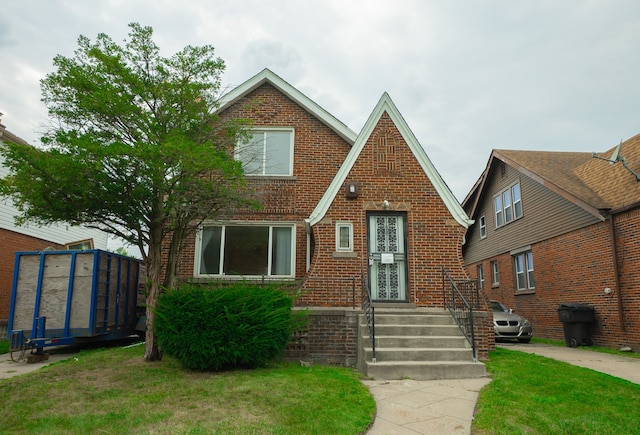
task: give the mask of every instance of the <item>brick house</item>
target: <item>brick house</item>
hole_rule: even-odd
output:
[[[39,226],[32,224],[16,227],[14,219],[18,212],[9,199],[0,197],[0,245],[1,249],[0,254],[0,326],[5,327],[9,316],[9,311],[13,281],[13,275],[16,252],[25,251],[40,251],[46,249],[64,249],[70,244],[92,243],[93,248],[106,249],[107,241],[106,233],[91,229],[75,227],[66,225],[57,225]],[[0,120],[0,143],[4,140],[26,144],[27,142],[7,130]],[[3,165],[0,158],[0,179],[8,174],[8,170]]]
[[[312,327],[298,338],[297,356],[353,366],[358,356],[358,317],[363,296],[362,283],[370,286],[374,305],[408,311],[422,308],[443,311],[443,266],[454,279],[467,280],[460,247],[470,221],[387,94],[382,96],[358,135],[281,78],[266,69],[224,96],[220,110],[222,117],[253,119],[253,139],[249,144],[239,145],[235,156],[244,163],[247,184],[263,202],[261,211],[239,211],[218,221],[205,222],[200,231],[190,243],[180,265],[180,275],[188,279],[246,278],[298,280],[303,288],[297,304],[309,308]],[[486,325],[478,328],[479,356],[486,356],[490,344]],[[486,305],[478,309],[486,312]]]
[[[482,279],[485,294],[528,318],[534,329],[534,336],[564,340],[564,326],[558,317],[558,308],[565,303],[586,303],[595,309],[596,322],[590,332],[595,344],[614,348],[630,347],[636,351],[640,350],[640,247],[637,241],[640,218],[640,134],[603,153],[494,150],[483,173],[463,202],[464,209],[476,222],[468,229],[463,254],[469,275]]]

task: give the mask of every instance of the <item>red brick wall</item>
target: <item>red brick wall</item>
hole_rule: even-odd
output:
[[[536,292],[516,294],[513,264],[511,254],[505,253],[482,262],[485,273],[485,293],[489,298],[497,300],[530,320],[534,329],[534,336],[564,341],[564,327],[558,318],[557,310],[561,303],[587,303],[595,308],[597,322],[592,332],[594,344],[614,348],[629,346],[640,351],[640,274],[638,270],[640,255],[640,246],[637,241],[637,229],[640,222],[640,212],[634,211],[614,216],[620,284],[626,331],[622,331],[615,278],[609,221],[596,224],[532,245]],[[491,287],[491,260],[499,261],[500,279],[499,286]],[[476,277],[478,263],[467,265],[468,274]],[[605,293],[605,288],[611,289],[612,293]]]
[[[346,180],[359,183],[359,196],[355,199],[347,199],[343,189],[338,193],[324,219],[313,228],[315,251],[310,276],[359,276],[361,269],[367,270],[367,212],[383,212],[383,200],[389,201],[390,211],[406,213],[409,290],[410,302],[423,306],[443,307],[442,290],[442,266],[455,278],[466,278],[461,252],[461,243],[464,230],[453,218],[431,182],[427,177],[389,116],[385,113],[377,125]],[[334,258],[335,244],[335,225],[337,221],[348,221],[353,222],[355,258]],[[376,149],[378,137],[385,132],[395,143],[394,170],[386,170],[379,165],[380,157]]]
[[[61,250],[64,246],[28,236],[12,231],[4,229],[0,229],[0,246],[3,250],[0,254],[0,323],[8,321],[10,305],[16,252],[35,251],[39,251],[49,247]]]
[[[304,223],[328,187],[350,149],[350,145],[329,128],[270,85],[266,83],[227,109],[221,116],[231,118],[253,119],[253,128],[268,127],[294,128],[294,178],[266,178],[246,177],[249,187],[255,188],[259,196],[278,199],[278,208],[268,204],[259,212],[241,213],[233,217],[238,219],[268,221],[288,221],[296,223],[296,277],[303,277],[306,273],[306,235]],[[195,237],[188,241],[181,263],[179,274],[186,277],[193,276]]]
[[[407,220],[409,300],[421,306],[443,307],[441,267],[445,267],[454,278],[466,278],[461,251],[461,244],[465,229],[456,222],[415,158],[389,116],[385,114],[369,139],[348,177],[348,181],[357,181],[361,190],[357,199],[346,199],[342,189],[337,195],[325,218],[313,227],[311,270],[306,272],[306,235],[304,220],[309,217],[341,166],[351,147],[334,132],[267,83],[224,111],[224,117],[253,119],[253,127],[295,127],[294,152],[294,177],[290,179],[259,179],[247,177],[249,185],[255,188],[267,198],[278,198],[278,208],[266,204],[261,213],[239,213],[229,218],[265,221],[296,221],[296,278],[356,278],[357,307],[359,304],[361,268],[367,269],[366,218],[367,211],[382,211],[382,200],[388,200],[392,211],[406,213]],[[315,349],[315,355],[342,355],[351,352],[350,337],[336,337],[344,332],[338,321],[331,320],[324,324],[317,323],[308,336],[309,343],[325,343],[330,346],[334,343],[342,349]],[[353,225],[355,258],[334,258],[335,244],[335,224],[337,220],[351,221]],[[311,294],[299,302],[304,305],[343,307],[352,307],[352,300],[344,298],[343,292],[326,289],[321,300]],[[188,243],[180,265],[180,275],[191,278],[193,271],[195,238]],[[382,156],[377,139],[384,134],[394,143],[391,151]]]
[[[617,258],[617,263],[619,278],[619,292],[624,312],[623,319],[625,330],[619,337],[612,336],[609,340],[612,344],[618,343],[625,346],[631,346],[635,352],[640,352],[640,243],[638,237],[638,230],[640,226],[640,208],[614,215]],[[609,298],[617,300],[618,295],[612,294]],[[611,322],[615,324],[618,319],[612,317]]]
[[[357,358],[358,330],[358,312],[345,310],[309,309],[308,314],[308,326],[306,330],[295,333],[285,353],[285,357],[289,359],[297,359],[327,364],[346,366],[354,366]]]

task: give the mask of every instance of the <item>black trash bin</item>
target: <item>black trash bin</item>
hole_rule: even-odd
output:
[[[593,307],[587,304],[579,303],[563,303],[558,308],[558,318],[563,323],[566,346],[570,347],[585,346],[590,346],[593,344],[591,336],[591,332],[592,326],[595,322],[595,311]]]

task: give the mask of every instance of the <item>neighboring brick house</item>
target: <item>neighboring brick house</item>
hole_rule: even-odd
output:
[[[180,265],[180,275],[192,279],[232,278],[236,277],[299,280],[303,287],[297,304],[308,307],[316,325],[305,339],[313,357],[348,364],[354,363],[357,322],[362,297],[361,276],[368,277],[375,303],[400,308],[430,307],[443,309],[443,266],[455,279],[468,279],[463,266],[461,244],[470,221],[387,94],[382,96],[359,134],[355,133],[303,94],[269,70],[265,70],[224,96],[220,110],[221,117],[253,119],[253,140],[250,145],[240,145],[235,155],[244,163],[247,183],[262,201],[263,207],[260,211],[240,211],[216,221],[206,222],[188,247]],[[480,354],[486,356],[489,345],[486,333],[479,332]]]
[[[528,318],[534,327],[534,336],[564,340],[564,327],[558,318],[558,307],[565,303],[586,303],[595,309],[596,323],[591,332],[594,344],[615,348],[628,347],[640,351],[640,244],[637,239],[640,220],[640,134],[603,153],[494,150],[483,173],[463,203],[464,210],[476,221],[468,230],[463,250],[466,267],[470,275],[483,278],[485,294]]]
[[[16,227],[14,218],[19,212],[12,204],[10,199],[0,197],[0,325],[5,326],[8,320],[14,271],[15,253],[27,251],[40,251],[46,249],[65,249],[68,244],[92,242],[94,248],[101,249],[107,249],[107,237],[106,233],[91,229],[75,227],[67,225],[55,225],[39,226],[32,224]],[[27,142],[8,131],[0,120],[0,142],[5,141],[27,144]],[[8,174],[8,169],[3,166],[0,157],[0,179]]]

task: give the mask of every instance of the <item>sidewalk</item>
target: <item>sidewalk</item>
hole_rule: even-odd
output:
[[[491,381],[489,377],[477,379],[445,380],[429,381],[401,380],[387,381],[383,380],[363,381],[373,394],[377,407],[377,414],[373,425],[366,435],[380,435],[453,434],[469,434],[474,413],[475,406],[480,389]],[[572,348],[533,343],[526,344],[514,343],[499,343],[498,346],[513,350],[531,353],[591,369],[640,384],[640,359],[631,358],[592,351],[587,347]]]
[[[25,357],[18,362],[13,362],[10,358],[10,353],[0,354],[0,379],[4,379],[9,378],[36,370],[53,363],[66,359],[74,357],[77,350],[70,349],[68,350],[59,350],[52,348],[49,354],[49,358],[45,361],[33,363],[26,363],[26,357],[30,355],[30,351],[25,352]]]
[[[580,347],[574,348],[534,343],[525,344],[511,343],[499,343],[498,346],[508,349],[531,353],[569,363],[573,365],[584,367],[620,378],[625,379],[640,385],[640,359],[615,355],[589,350],[589,347]]]

